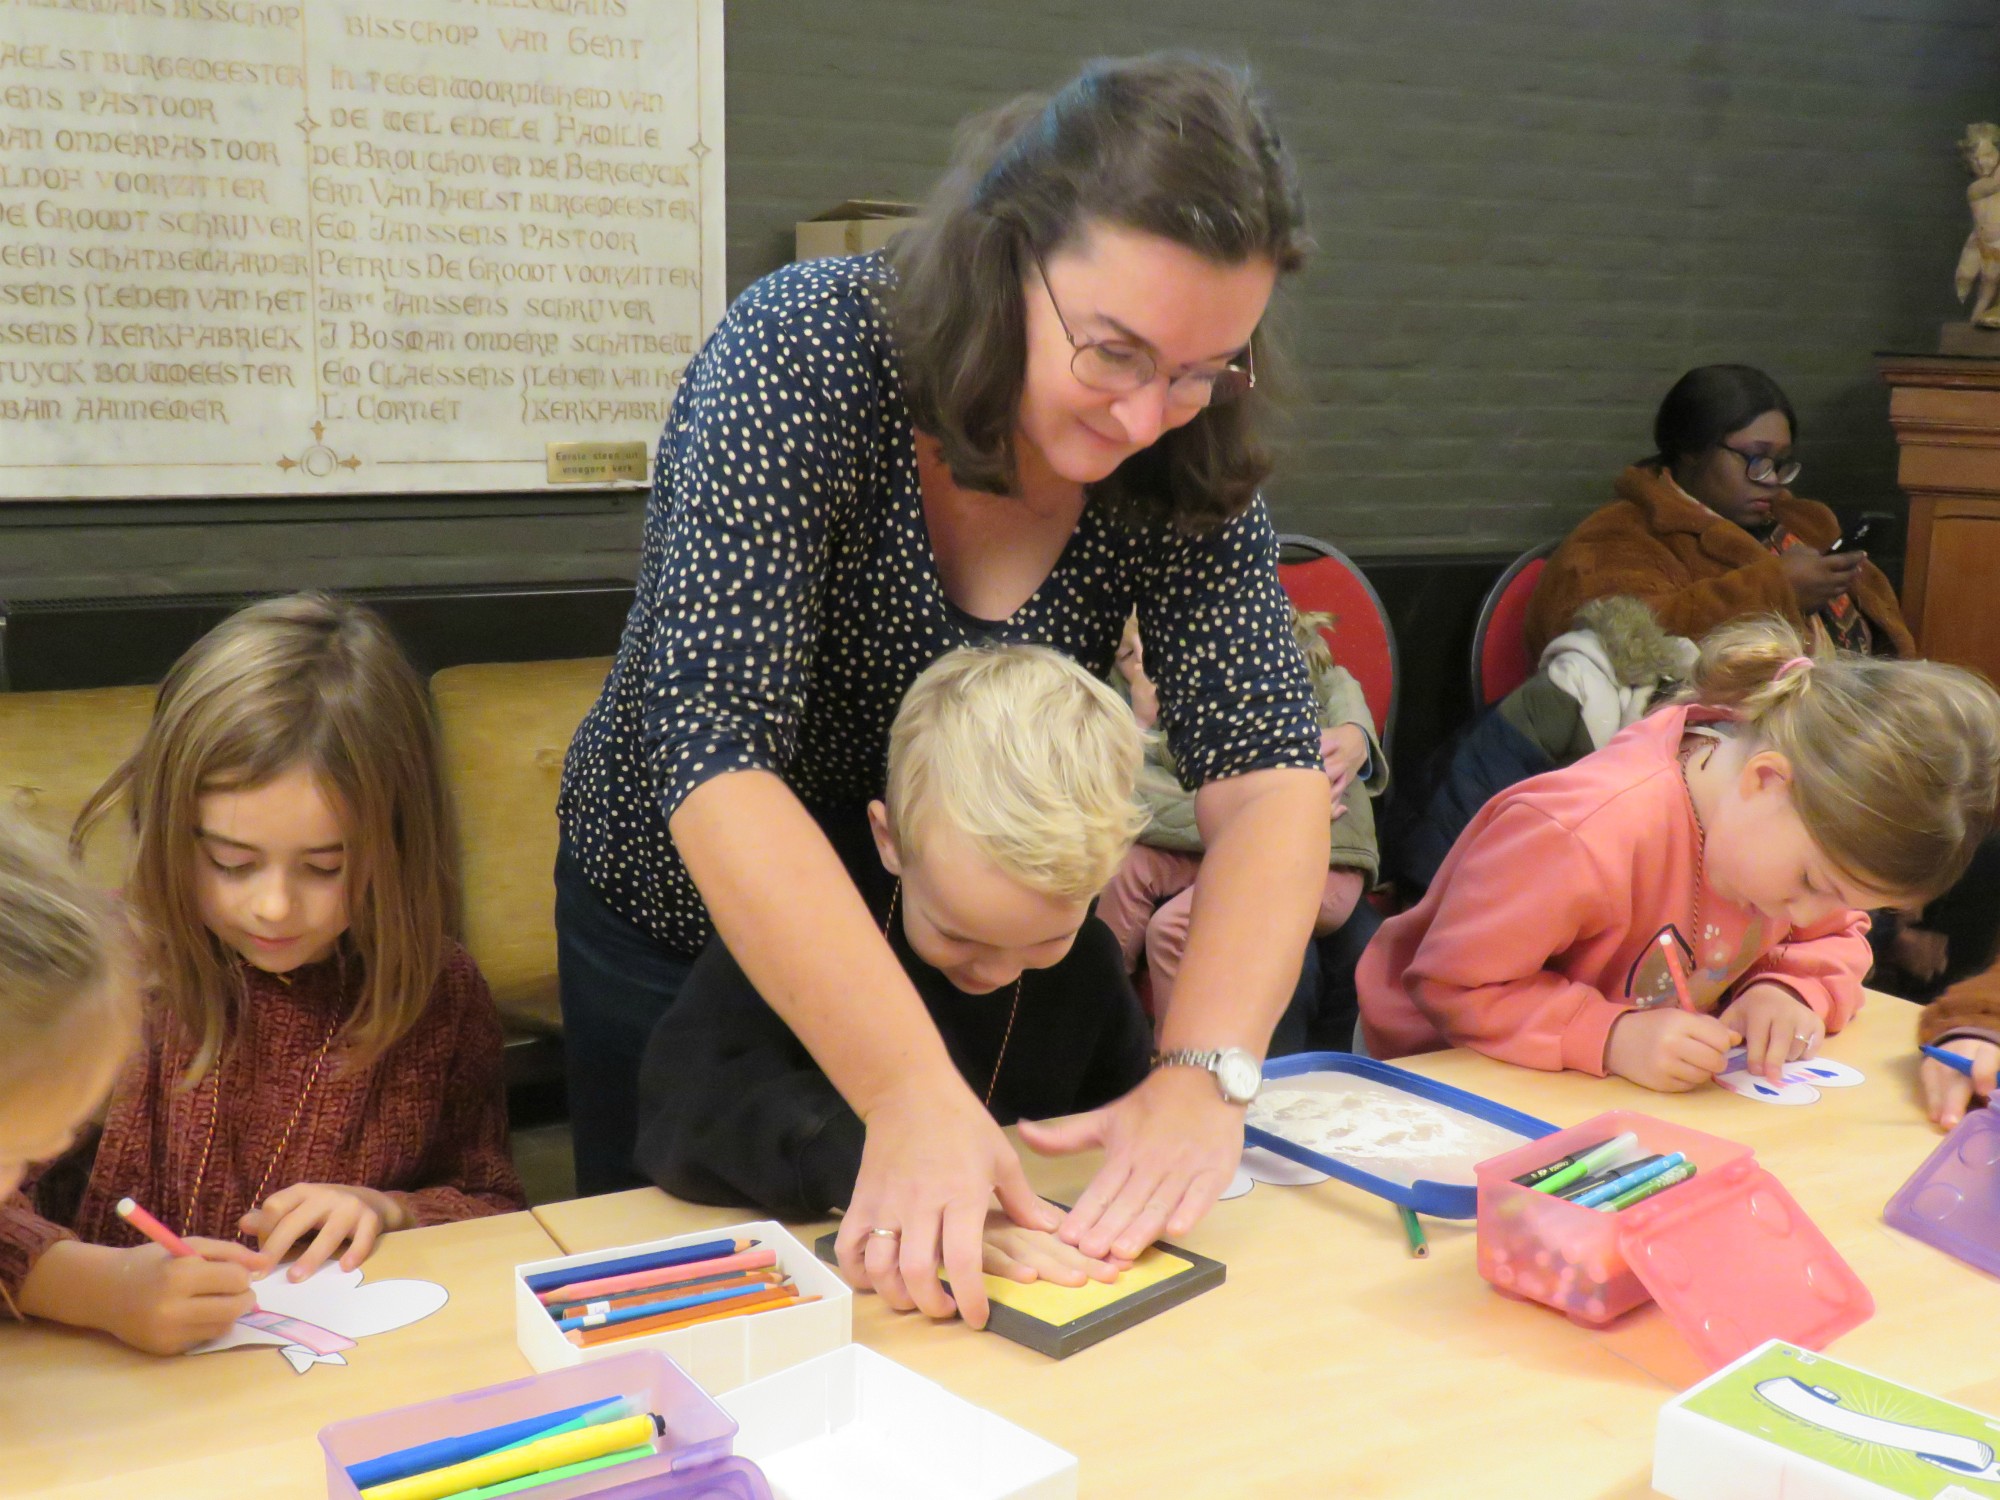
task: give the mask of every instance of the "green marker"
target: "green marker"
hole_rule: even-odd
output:
[[[453,1500],[485,1500],[555,1483],[597,1470],[656,1455],[655,1450],[650,1444],[633,1448],[465,1492],[453,1497]]]
[[[1636,1149],[1638,1144],[1636,1134],[1632,1132],[1625,1132],[1584,1154],[1559,1171],[1532,1185],[1535,1192],[1554,1193],[1600,1168],[1610,1165],[1615,1157]]]
[[[1616,1212],[1692,1177],[1696,1172],[1696,1165],[1691,1161],[1681,1163],[1609,1200],[1595,1206],[1601,1211]]]

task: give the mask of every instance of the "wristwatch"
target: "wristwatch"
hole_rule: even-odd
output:
[[[1194,1066],[1211,1072],[1224,1099],[1232,1104],[1248,1104],[1256,1097],[1261,1083],[1261,1067],[1255,1056],[1246,1049],[1233,1047],[1219,1050],[1180,1049],[1152,1054],[1151,1064],[1155,1068],[1170,1066]]]

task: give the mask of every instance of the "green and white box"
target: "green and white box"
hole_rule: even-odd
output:
[[[2000,1500],[2000,1420],[1781,1341],[1772,1339],[1682,1394],[1663,1408],[1657,1434],[1652,1486],[1676,1500],[1869,1500]]]

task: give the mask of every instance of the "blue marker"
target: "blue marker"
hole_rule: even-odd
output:
[[[1673,1152],[1629,1171],[1621,1176],[1597,1187],[1571,1201],[1582,1207],[1594,1207],[1651,1180],[1688,1160],[1683,1152]]]

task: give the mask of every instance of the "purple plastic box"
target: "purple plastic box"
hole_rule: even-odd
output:
[[[328,1500],[356,1500],[358,1493],[345,1467],[442,1438],[457,1436],[610,1397],[631,1396],[664,1419],[667,1433],[660,1454],[533,1489],[534,1500],[770,1500],[770,1492],[754,1463],[730,1455],[738,1424],[667,1357],[654,1351],[639,1351],[329,1425],[318,1434],[327,1459]]]
[[[2000,1275],[2000,1111],[1988,1106],[1970,1111],[1889,1202],[1883,1217],[1888,1224],[1992,1275]]]

